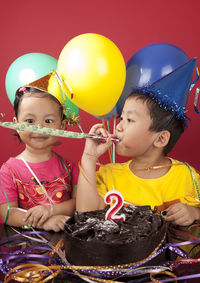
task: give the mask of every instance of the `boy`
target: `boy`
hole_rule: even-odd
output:
[[[105,205],[103,198],[108,190],[116,189],[122,193],[125,201],[130,202],[136,205],[151,205],[152,209],[156,206],[161,210],[165,210],[166,220],[184,226],[192,224],[196,220],[200,220],[200,203],[198,199],[199,193],[200,177],[195,170],[185,163],[177,161],[166,156],[172,149],[180,137],[184,130],[185,122],[185,111],[183,106],[177,107],[177,100],[180,105],[180,98],[182,94],[178,91],[174,97],[176,101],[171,100],[170,93],[166,94],[166,88],[162,89],[163,81],[160,80],[152,86],[134,91],[126,100],[121,117],[121,120],[116,129],[116,137],[120,140],[116,145],[116,150],[119,155],[126,156],[131,156],[131,160],[122,164],[109,164],[105,166],[101,166],[96,175],[96,163],[98,159],[112,144],[111,137],[101,124],[97,124],[91,128],[90,134],[101,135],[108,138],[106,143],[100,143],[91,139],[86,141],[84,152],[81,161],[81,172],[79,177],[77,193],[77,210],[80,211],[103,209]],[[183,66],[184,71],[188,66]],[[191,60],[187,65],[191,65]]]

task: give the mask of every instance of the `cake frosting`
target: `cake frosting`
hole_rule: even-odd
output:
[[[105,216],[107,209],[81,213],[75,212],[74,216],[65,223],[65,245],[66,255],[68,259],[72,264],[85,265],[112,265],[129,263],[144,259],[159,245],[162,240],[166,230],[166,225],[161,216],[159,216],[156,212],[151,210],[150,206],[129,206],[121,208],[120,213],[124,214],[126,218],[124,222],[109,220],[105,220]]]

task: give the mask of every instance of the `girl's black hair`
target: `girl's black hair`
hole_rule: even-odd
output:
[[[30,96],[36,96],[38,93],[38,97],[42,97],[51,99],[59,105],[60,112],[62,121],[66,119],[66,117],[64,113],[62,104],[60,103],[58,99],[49,93],[39,89],[32,87],[28,87],[28,86],[26,87],[20,87],[16,92],[15,96],[14,105],[15,117],[18,118],[19,107],[22,100],[23,100],[24,94],[30,94]],[[14,133],[13,135],[18,137],[19,141],[22,142],[20,137],[18,133]]]
[[[37,97],[44,97],[48,98],[52,100],[58,104],[60,108],[60,112],[61,114],[62,120],[66,119],[66,116],[64,115],[63,108],[62,104],[61,104],[57,98],[49,93],[39,89],[31,87],[21,87],[16,91],[14,103],[14,108],[16,119],[18,116],[19,105],[22,100],[25,93],[29,93],[31,97],[31,94],[35,95],[36,93],[40,95]]]

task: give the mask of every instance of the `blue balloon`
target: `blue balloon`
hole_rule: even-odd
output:
[[[174,45],[167,43],[154,43],[143,48],[136,52],[129,60],[126,66],[127,73],[126,76],[126,82],[122,93],[117,103],[117,112],[121,115],[122,110],[126,99],[133,89],[138,88],[149,86],[155,82],[173,71],[177,68],[189,61],[189,58],[184,51],[180,48]]]

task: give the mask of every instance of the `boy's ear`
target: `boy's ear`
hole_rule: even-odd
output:
[[[157,147],[161,148],[166,146],[169,142],[171,133],[170,135],[170,132],[167,130],[163,130],[158,136],[156,140],[154,142],[154,146]]]

